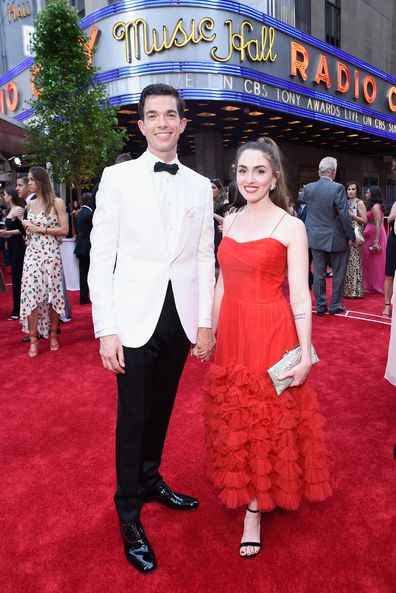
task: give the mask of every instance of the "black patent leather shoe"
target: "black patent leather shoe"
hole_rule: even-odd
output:
[[[125,551],[128,562],[138,570],[143,573],[148,573],[153,571],[157,565],[155,556],[152,548],[148,541],[141,523],[139,521],[121,524],[121,532],[124,542]]]
[[[326,306],[325,308],[321,310],[317,310],[317,312],[316,312],[318,316],[323,316],[328,312],[328,308]]]
[[[339,314],[342,313],[346,313],[347,311],[347,309],[345,307],[341,306],[334,310],[330,310],[329,313],[333,315]]]
[[[172,509],[179,510],[192,510],[198,508],[199,504],[198,500],[189,496],[179,493],[174,492],[164,481],[158,487],[151,491],[146,497],[146,501],[157,501]]]

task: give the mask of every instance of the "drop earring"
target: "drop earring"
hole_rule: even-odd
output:
[[[272,191],[276,188],[276,183],[274,182],[273,181],[269,187],[269,190]]]

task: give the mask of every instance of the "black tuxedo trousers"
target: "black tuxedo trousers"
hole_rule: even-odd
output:
[[[176,308],[171,283],[169,283],[164,303],[155,331],[150,339],[144,346],[137,348],[124,347],[125,367],[125,375],[117,375],[118,389],[118,400],[116,438],[116,460],[117,486],[114,499],[120,520],[124,523],[137,520],[145,498],[162,480],[159,470],[165,438],[181,374],[189,351],[190,343],[182,327]]]
[[[22,275],[23,271],[23,266],[25,250],[25,246],[22,241],[22,245],[18,244],[11,247],[10,252],[10,258],[12,278],[13,304],[12,315],[19,316],[20,314],[21,288]]]
[[[81,254],[77,256],[79,261],[79,271],[80,293],[80,305],[89,301],[89,296],[88,275],[90,263],[90,255]]]

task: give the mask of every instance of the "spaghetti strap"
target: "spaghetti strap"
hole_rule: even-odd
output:
[[[228,233],[226,234],[229,234],[229,230],[230,231],[238,216],[241,211],[242,210],[237,210],[235,213],[234,219],[231,224],[228,230]],[[223,232],[223,238],[227,236]]]
[[[287,213],[285,212],[279,220],[270,234],[268,238],[272,237],[273,234],[283,219],[286,215]]]

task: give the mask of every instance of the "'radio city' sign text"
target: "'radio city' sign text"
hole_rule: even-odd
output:
[[[5,114],[8,112],[15,112],[18,106],[19,102],[19,95],[17,87],[13,82],[9,82],[5,88],[0,88],[0,114]]]
[[[158,26],[141,17],[115,22],[112,28],[112,35],[115,40],[124,44],[126,62],[130,64],[145,60],[149,56],[159,56],[167,52],[192,47],[192,59],[197,46],[208,46],[206,58],[219,63],[231,63],[260,70],[264,72],[328,94],[334,94],[353,102],[367,105],[385,112],[396,112],[396,86],[355,66],[351,63],[339,60],[329,52],[323,52],[313,45],[302,43],[284,32],[254,20],[229,18],[218,24],[213,17],[204,16],[199,19],[178,18],[172,26]],[[183,55],[179,60],[188,61],[188,56]]]

